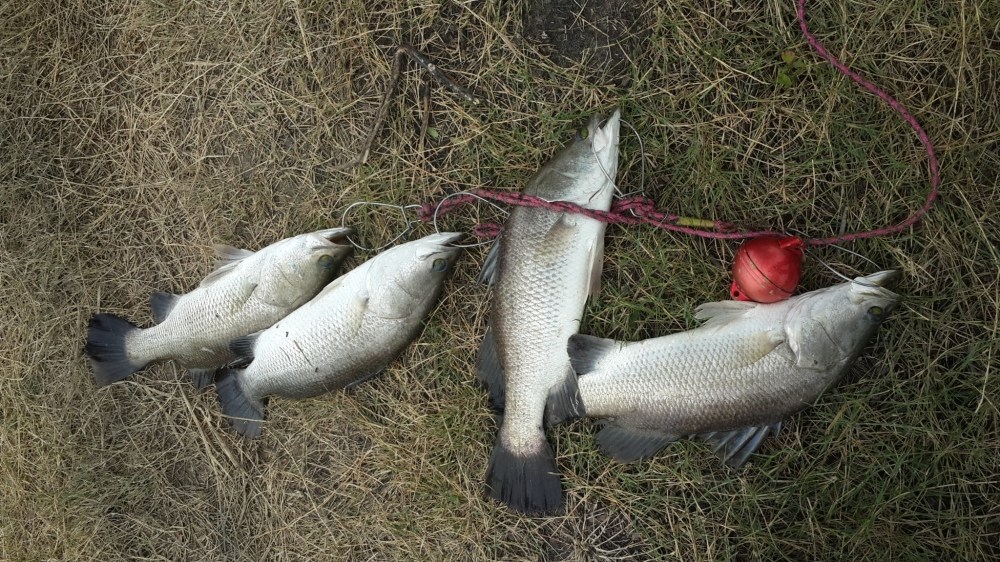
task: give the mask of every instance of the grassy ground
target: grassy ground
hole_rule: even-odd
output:
[[[926,221],[907,235],[855,243],[850,247],[886,267],[903,267],[906,302],[841,386],[787,424],[742,471],[727,470],[701,443],[678,443],[651,461],[623,467],[596,453],[589,421],[551,431],[566,489],[567,516],[543,519],[523,518],[484,498],[482,481],[495,426],[472,370],[488,292],[473,282],[485,250],[468,253],[422,337],[385,374],[356,390],[307,401],[274,400],[264,438],[247,444],[225,428],[212,390],[199,395],[173,364],[154,367],[130,382],[97,390],[80,351],[88,315],[107,310],[146,323],[151,290],[189,291],[209,270],[216,241],[255,249],[279,238],[339,222],[339,212],[354,200],[415,203],[471,186],[518,188],[590,112],[617,104],[643,137],[622,140],[622,188],[640,188],[639,160],[646,160],[645,192],[666,209],[763,228],[797,229],[816,236],[893,224],[919,205],[927,188],[925,157],[905,123],[813,56],[798,33],[791,0],[765,3],[682,0],[600,9],[565,1],[497,2],[254,0],[241,1],[0,2],[0,304],[3,320],[0,389],[0,559],[460,559],[847,559],[987,559],[1000,555],[1000,351],[997,344],[998,281],[1000,5],[984,0],[938,2],[847,0],[810,2],[812,27],[834,52],[897,96],[925,125],[940,150],[944,194]],[[643,229],[610,228],[602,298],[589,307],[584,331],[625,340],[655,336],[692,326],[692,307],[727,295],[727,270],[736,244],[705,242]],[[410,66],[366,165],[346,172],[336,167],[356,154],[376,114],[398,42],[410,42],[483,99],[475,106],[435,88],[426,146],[419,146],[419,74]],[[849,273],[874,267],[836,249],[811,252],[803,285],[810,290],[836,281],[819,259]],[[405,221],[385,210],[367,209],[354,221],[371,245],[397,233]],[[499,215],[486,205],[449,216],[446,226],[463,229]]]

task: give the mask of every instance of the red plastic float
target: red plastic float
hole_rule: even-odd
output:
[[[767,236],[748,240],[739,249],[734,260],[733,271],[733,281],[730,292],[733,299],[743,301],[752,301],[762,303],[773,303],[789,298],[795,291],[801,277],[803,254],[803,241],[797,237]]]

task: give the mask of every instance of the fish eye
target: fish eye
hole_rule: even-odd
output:
[[[433,261],[432,266],[432,270],[436,272],[443,272],[447,270],[448,265],[447,260],[442,258],[438,258]]]
[[[321,255],[317,261],[317,265],[322,268],[329,268],[333,266],[335,260],[332,256],[328,255]]]
[[[878,306],[873,306],[868,309],[868,315],[872,318],[876,320],[880,320],[884,315],[884,311],[882,307]]]
[[[588,138],[589,134],[589,129],[586,127],[582,127],[578,129],[576,134],[579,139],[584,140]]]

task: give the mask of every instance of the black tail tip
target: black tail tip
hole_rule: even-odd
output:
[[[556,470],[553,453],[547,442],[536,452],[525,455],[516,453],[498,441],[493,450],[486,478],[488,492],[491,497],[507,505],[517,512],[528,515],[557,515],[563,511],[562,487],[560,477]]]
[[[88,323],[87,332],[87,339],[84,350],[86,354],[90,359],[96,383],[100,386],[105,386],[124,379],[130,375],[143,368],[146,364],[135,362],[128,357],[126,346],[126,338],[129,333],[139,330],[135,325],[120,317],[113,314],[101,313],[91,317]]]
[[[265,412],[265,402],[246,395],[239,383],[239,375],[242,371],[235,369],[219,371],[216,381],[217,394],[224,414],[228,419],[234,430],[245,437],[252,439],[261,436]]]

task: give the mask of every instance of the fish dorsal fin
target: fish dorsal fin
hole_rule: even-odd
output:
[[[612,422],[608,422],[597,434],[597,442],[602,452],[619,462],[628,463],[651,457],[665,446],[678,439],[678,436],[654,430],[647,430],[625,427]]]
[[[181,297],[178,295],[160,291],[154,291],[150,298],[150,307],[155,324],[160,324],[166,319]]]
[[[214,247],[218,260],[217,265],[224,265],[231,262],[240,261],[254,254],[254,252],[223,244],[216,244]]]
[[[483,267],[477,279],[479,283],[492,286],[495,282],[499,273],[499,265],[501,249],[501,241],[502,237],[498,237],[491,247],[484,261]]]
[[[724,432],[701,433],[695,436],[710,443],[714,451],[725,464],[733,468],[740,468],[760,446],[769,434],[777,434],[782,424],[778,422],[774,424],[740,428]]]
[[[718,326],[726,324],[741,317],[746,313],[756,307],[757,303],[737,301],[720,301],[714,302],[703,303],[696,308],[695,318],[699,320],[705,321],[703,326]]]
[[[604,243],[604,237],[602,231],[599,236],[594,240],[589,251],[590,274],[589,291],[588,296],[592,299],[596,299],[599,295],[601,287],[601,278],[603,265]]]

